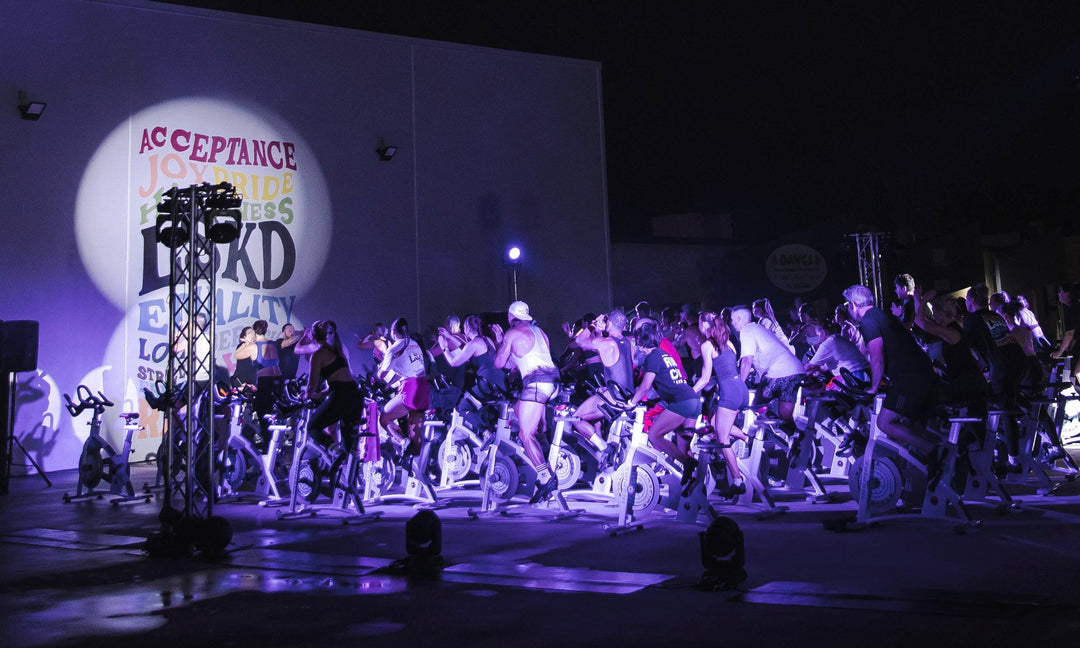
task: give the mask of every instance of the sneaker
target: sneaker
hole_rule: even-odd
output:
[[[734,499],[740,495],[744,494],[746,491],[745,483],[741,482],[733,484],[729,484],[719,491],[719,494],[726,499]]]
[[[598,462],[601,471],[613,466],[615,456],[617,448],[614,444],[609,444],[600,454]]]
[[[553,477],[546,483],[538,483],[536,491],[529,502],[530,505],[534,505],[549,498],[558,488],[558,480]]]

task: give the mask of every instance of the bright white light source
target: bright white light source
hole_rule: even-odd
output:
[[[507,256],[510,261],[518,261],[521,255],[521,251],[519,247],[513,245],[507,252]]]

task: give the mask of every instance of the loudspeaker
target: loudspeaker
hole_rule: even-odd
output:
[[[34,371],[37,369],[38,341],[39,337],[39,321],[25,320],[9,320],[0,323],[0,370],[7,373]]]

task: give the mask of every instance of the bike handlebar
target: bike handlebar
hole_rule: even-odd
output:
[[[109,400],[100,390],[95,397],[93,393],[87,385],[81,384],[77,388],[76,395],[79,399],[78,403],[74,402],[69,394],[65,393],[63,395],[66,403],[66,407],[71,415],[75,417],[79,415],[87,409],[93,408],[98,413],[103,412],[106,407],[113,407],[114,403]]]

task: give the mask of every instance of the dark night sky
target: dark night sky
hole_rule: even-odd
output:
[[[262,0],[186,0],[187,4],[401,35],[601,61],[603,69],[610,212],[616,241],[646,235],[651,215],[694,212],[733,214],[737,236],[757,238],[756,222],[799,225],[831,217],[838,227],[920,228],[943,219],[983,219],[991,229],[1000,220],[1080,209],[1076,183],[1080,136],[1080,2],[640,2],[486,1],[464,2],[325,2],[268,3]]]

